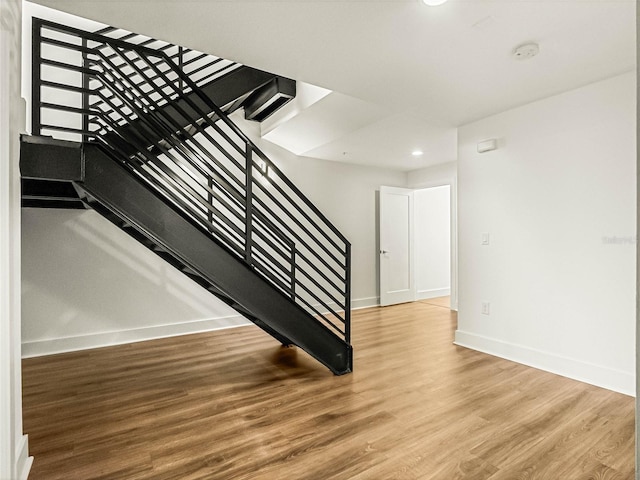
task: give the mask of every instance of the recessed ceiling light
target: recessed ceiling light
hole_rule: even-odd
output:
[[[448,0],[422,0],[422,3],[429,6],[438,6],[443,4]]]
[[[423,151],[419,150],[415,150],[410,154],[415,157],[421,156],[423,155]]]

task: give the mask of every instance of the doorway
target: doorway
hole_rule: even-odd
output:
[[[452,310],[457,310],[457,253],[455,181],[411,189],[381,186],[379,194],[379,289],[381,306],[413,301],[429,301],[437,299],[438,303],[447,303]]]
[[[449,184],[414,191],[414,257],[416,300],[426,300],[450,296],[451,292],[451,215],[450,188]]]

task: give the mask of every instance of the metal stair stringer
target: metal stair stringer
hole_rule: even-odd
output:
[[[169,254],[178,269],[181,265],[203,280],[200,284],[216,295],[256,324],[283,344],[294,343],[329,368],[334,373],[339,375],[351,372],[352,358],[352,347],[302,308],[265,280],[246,264],[144,184],[129,170],[113,158],[99,146],[91,143],[80,144],[40,138],[22,137],[21,169],[23,177],[71,181],[87,203],[112,222],[153,250],[157,248]],[[58,149],[52,166],[51,148]]]

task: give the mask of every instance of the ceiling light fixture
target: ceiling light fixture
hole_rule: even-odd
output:
[[[421,0],[425,5],[432,6],[438,6],[443,4],[448,0]]]
[[[415,150],[410,154],[415,157],[421,156],[423,155],[423,151],[419,150]]]

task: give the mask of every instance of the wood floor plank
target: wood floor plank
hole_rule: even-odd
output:
[[[360,310],[353,314],[354,373],[337,378],[300,350],[283,348],[254,326],[23,360],[24,424],[35,459],[30,479],[63,480],[269,480],[285,478],[332,480],[514,480],[584,479],[631,480],[634,475],[634,399],[623,395],[453,345],[456,314],[436,302],[423,301],[395,306]]]

